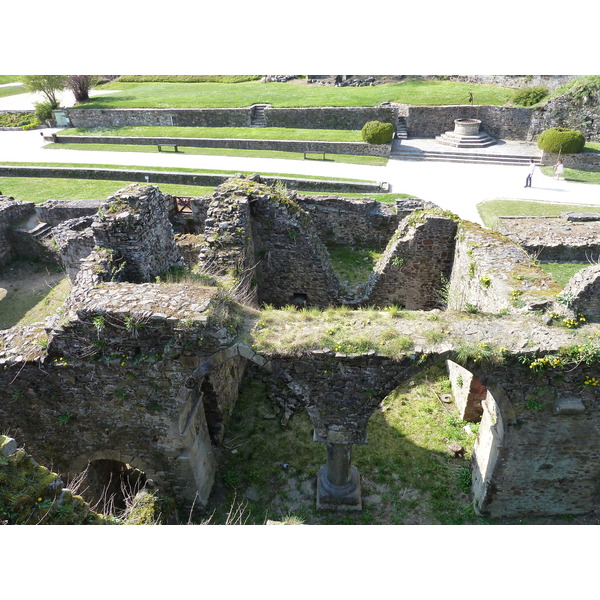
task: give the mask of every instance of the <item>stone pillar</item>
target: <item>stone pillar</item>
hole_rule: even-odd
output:
[[[343,439],[345,436],[338,430],[329,430],[326,443],[327,453],[327,464],[320,468],[317,479],[317,509],[346,510],[362,510],[362,505],[360,479],[357,468],[351,464],[352,448],[353,444]]]

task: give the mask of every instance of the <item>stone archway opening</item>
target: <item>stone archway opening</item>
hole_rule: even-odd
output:
[[[147,478],[144,472],[130,465],[120,461],[108,459],[98,459],[90,462],[81,476],[80,486],[82,495],[95,509],[105,514],[112,514],[125,510],[132,498],[145,487]]]

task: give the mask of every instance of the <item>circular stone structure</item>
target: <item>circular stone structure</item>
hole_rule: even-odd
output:
[[[476,135],[479,131],[481,120],[475,119],[471,119],[463,118],[454,120],[455,127],[454,132],[455,134],[464,135]]]

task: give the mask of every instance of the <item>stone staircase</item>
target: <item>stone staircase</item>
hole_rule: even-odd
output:
[[[438,143],[449,146],[460,148],[478,148],[487,147],[496,144],[497,140],[484,132],[480,132],[474,135],[462,135],[452,131],[449,131],[435,138]]]
[[[537,165],[541,164],[541,157],[534,155],[528,155],[506,154],[487,152],[457,152],[442,150],[438,151],[428,150],[422,150],[412,147],[404,147],[399,144],[393,144],[392,151],[390,155],[390,160],[422,160],[448,162],[509,165],[514,166],[520,165],[523,166],[528,164],[532,158]]]
[[[408,139],[408,133],[405,118],[403,117],[398,117],[396,126],[396,130],[395,139]]]
[[[40,241],[48,237],[53,227],[46,223],[40,223],[34,228],[28,232],[36,239]]]
[[[251,127],[266,127],[266,120],[264,114],[264,110],[270,105],[266,104],[257,104],[252,106],[251,115]]]

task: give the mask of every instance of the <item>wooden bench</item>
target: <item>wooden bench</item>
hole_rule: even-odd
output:
[[[175,152],[178,152],[178,145],[176,144],[158,144],[158,151],[161,152],[163,147],[173,147]]]
[[[306,151],[302,154],[304,154],[304,159],[307,159],[307,154],[315,154],[322,155],[322,159],[325,160],[325,152],[315,151]]]

